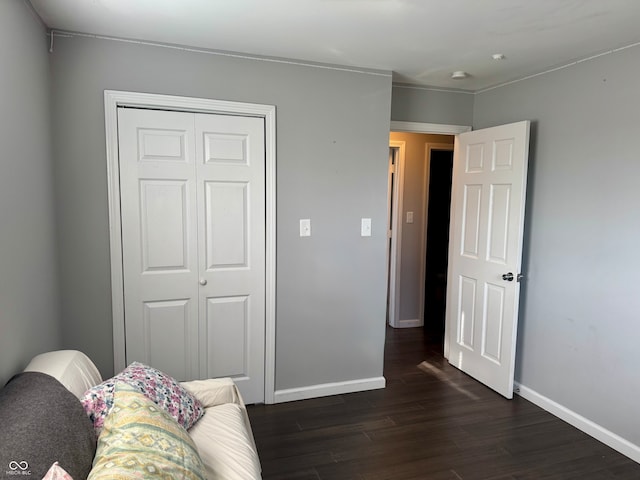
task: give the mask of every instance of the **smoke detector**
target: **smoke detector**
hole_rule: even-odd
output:
[[[464,79],[468,77],[469,75],[467,72],[463,71],[456,71],[451,74],[451,78],[454,79]]]

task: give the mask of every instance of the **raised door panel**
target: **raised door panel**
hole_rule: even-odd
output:
[[[482,185],[472,184],[464,185],[464,195],[462,215],[462,229],[461,255],[475,259],[479,258],[480,246],[481,207],[482,199]]]
[[[469,174],[478,173],[482,173],[484,170],[484,160],[485,144],[481,143],[467,145],[465,153],[465,173]]]
[[[215,164],[222,165],[226,164],[237,165],[249,165],[248,147],[249,135],[243,133],[237,134],[223,133],[212,131],[203,132],[204,154],[204,162],[207,164]]]
[[[144,357],[141,361],[171,375],[175,378],[182,381],[191,379],[190,340],[195,333],[189,330],[194,323],[189,317],[192,313],[188,299],[177,299],[179,300],[143,302],[143,339]]]
[[[190,161],[189,156],[189,129],[170,129],[148,128],[137,128],[139,162],[176,162],[187,163]]]
[[[189,195],[187,183],[181,180],[141,180],[139,188],[140,196],[141,243],[140,247],[142,256],[142,269],[144,273],[183,270],[187,270],[189,266],[189,251],[188,204],[187,200]]]
[[[501,351],[503,331],[505,307],[505,287],[502,285],[487,283],[485,286],[485,293],[484,310],[482,318],[482,353],[483,357],[497,364],[501,364]]]
[[[249,352],[250,342],[248,326],[249,304],[249,298],[245,296],[237,297],[207,298],[207,370],[210,376],[217,377],[228,376],[238,380],[247,378],[250,374],[248,367],[247,357]]]
[[[511,185],[490,184],[489,214],[488,227],[487,252],[486,259],[491,262],[502,265],[506,265],[507,261],[507,254],[510,212]]]
[[[241,268],[249,266],[248,252],[249,240],[248,236],[249,224],[248,198],[249,192],[249,185],[245,182],[205,182],[205,197],[206,265],[207,270],[226,268]]]
[[[475,279],[462,276],[460,276],[459,279],[458,318],[458,337],[457,342],[460,346],[473,351],[475,342],[476,304],[477,281]]]

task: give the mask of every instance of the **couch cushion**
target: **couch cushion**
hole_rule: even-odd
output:
[[[117,375],[96,386],[89,389],[82,399],[82,404],[93,423],[98,435],[113,403],[114,384],[119,381],[131,385],[170,414],[179,424],[188,429],[203,415],[204,409],[199,401],[170,376],[156,369],[134,361],[130,366]]]
[[[201,457],[206,467],[208,479],[243,480],[261,479],[261,471],[260,464],[251,433],[248,429],[245,420],[245,410],[235,402],[207,408],[204,416],[189,432],[199,451]]]
[[[95,364],[82,352],[75,350],[60,350],[43,353],[33,358],[24,371],[37,371],[53,376],[78,398],[82,398],[85,391],[91,387],[100,383],[102,378]]]
[[[29,478],[41,479],[56,461],[75,479],[85,478],[90,471],[96,447],[96,440],[93,428],[78,399],[58,381],[50,375],[38,372],[24,372],[13,377],[0,392],[0,474],[9,469],[13,472],[31,471]]]
[[[198,480],[205,480],[205,470],[196,448],[188,433],[165,411],[133,387],[122,382],[117,382],[114,389],[114,401],[112,409],[106,419],[99,439],[94,465],[88,480],[123,478],[163,478]]]

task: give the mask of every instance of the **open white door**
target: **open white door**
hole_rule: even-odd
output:
[[[456,139],[453,177],[447,297],[447,322],[448,338],[444,348],[450,363],[510,399],[513,395],[513,387],[519,296],[530,122],[525,121],[461,134]]]

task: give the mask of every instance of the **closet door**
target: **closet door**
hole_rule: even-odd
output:
[[[123,108],[118,111],[126,351],[127,362],[140,361],[160,369],[181,380],[230,376],[236,381],[247,403],[264,401],[265,247],[264,126],[261,118],[200,114]]]
[[[189,113],[120,108],[118,112],[124,288],[125,308],[125,334],[127,364],[138,361],[151,365],[181,380],[199,378],[198,352],[198,260],[194,115]]]
[[[265,278],[265,181],[264,120],[259,118],[202,114],[197,114],[195,120],[198,193],[198,220],[200,324],[200,371],[203,378],[231,376],[239,387],[246,403],[264,402]]]

